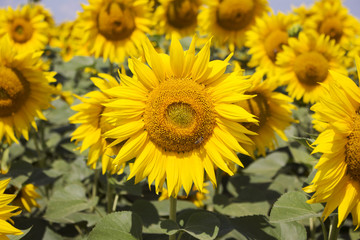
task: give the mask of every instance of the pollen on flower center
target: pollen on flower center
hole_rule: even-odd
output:
[[[331,17],[324,20],[319,27],[319,32],[324,34],[330,36],[330,38],[336,40],[334,41],[339,42],[343,34],[343,26],[339,18],[333,17]]]
[[[152,141],[165,150],[179,152],[187,152],[199,147],[212,135],[215,124],[215,112],[213,104],[210,97],[205,90],[204,86],[197,83],[190,79],[170,79],[163,82],[149,94],[144,116],[145,127]]]
[[[190,126],[193,122],[195,114],[196,114],[194,110],[189,104],[180,102],[179,102],[169,105],[168,107],[165,114],[168,123],[172,124],[177,127],[181,128],[185,128]]]
[[[358,112],[355,118],[354,117],[354,121],[353,130],[352,131],[348,137],[348,141],[345,148],[346,150],[346,154],[345,161],[347,165],[347,174],[354,180],[360,183],[360,116]]]
[[[19,109],[24,103],[28,97],[30,92],[30,88],[29,84],[22,74],[18,70],[10,68],[4,66],[0,66],[0,117],[10,116],[14,113],[18,111]]]
[[[284,31],[278,30],[271,32],[266,38],[264,42],[265,50],[269,58],[274,62],[276,61],[276,57],[278,53],[282,51],[282,46],[283,44],[287,44],[288,40],[288,33]]]
[[[97,22],[99,33],[109,40],[114,41],[122,40],[128,38],[132,34],[136,27],[135,22],[134,16],[131,10],[122,4],[113,2],[105,6],[101,9],[97,17]]]
[[[269,106],[267,102],[265,97],[260,93],[254,92],[249,92],[245,94],[247,94],[251,95],[255,94],[257,95],[253,98],[249,99],[242,105],[241,106],[246,110],[257,117],[259,121],[258,125],[253,123],[243,123],[244,126],[251,131],[256,132],[264,125],[265,125],[267,120],[270,115]]]
[[[197,14],[199,9],[199,5],[197,1],[189,0],[174,0],[176,1],[171,1],[168,6],[167,13],[166,15],[168,20],[169,24],[176,28],[180,28],[179,29],[187,27],[192,25],[196,23],[197,19]]]
[[[323,82],[327,78],[328,74],[329,64],[327,59],[321,54],[317,52],[306,52],[296,57],[294,65],[294,70],[296,75],[300,82],[306,85],[313,86],[317,85],[319,82]]]
[[[244,28],[250,24],[253,19],[255,8],[253,0],[222,0],[216,12],[217,19],[217,23],[222,27],[228,30],[239,30]]]
[[[34,29],[29,21],[23,18],[15,18],[11,25],[11,36],[14,41],[18,43],[24,43],[28,41],[32,37]]]

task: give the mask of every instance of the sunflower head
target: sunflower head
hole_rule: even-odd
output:
[[[161,191],[166,180],[168,195],[177,196],[182,186],[188,195],[194,183],[197,189],[203,189],[204,171],[206,171],[211,181],[216,185],[216,178],[214,172],[214,167],[218,167],[231,175],[235,172],[234,164],[242,165],[234,151],[249,154],[239,143],[251,144],[251,140],[245,135],[252,132],[242,126],[239,122],[257,122],[249,112],[234,103],[251,97],[244,94],[250,83],[239,73],[225,73],[231,55],[224,61],[216,60],[210,62],[210,41],[196,55],[195,51],[195,40],[192,41],[189,50],[184,51],[179,41],[173,36],[170,47],[170,55],[156,52],[149,40],[143,42],[146,64],[135,58],[129,59],[129,68],[134,74],[132,78],[120,73],[122,85],[116,89],[105,91],[113,97],[111,102],[102,104],[109,109],[109,115],[113,116],[116,122],[123,124],[105,133],[103,136],[125,142],[114,160],[114,166],[122,164],[134,158],[134,163],[131,168],[129,178],[135,177],[135,183],[147,177],[150,186],[154,181],[157,192]]]
[[[200,3],[198,0],[194,1],[186,0],[176,0],[170,2],[167,9],[167,14],[166,16],[170,25],[180,29],[186,27],[187,27],[195,23],[196,23],[198,10],[200,5]]]
[[[11,41],[15,47],[25,51],[32,49],[38,50],[43,49],[48,40],[48,23],[44,20],[45,16],[37,8],[30,5],[25,5],[20,8],[19,6],[15,11],[10,7],[2,12],[2,16],[0,18],[0,37],[5,35],[9,35]]]
[[[135,24],[135,19],[131,9],[125,5],[119,2],[109,2],[108,4],[103,6],[100,10],[98,14],[97,20],[97,24],[99,32],[102,35],[107,39],[113,41],[117,41],[122,40],[128,38],[132,34],[136,27]]]
[[[353,80],[338,72],[334,71],[329,71],[333,78],[331,82],[324,84],[324,92],[320,97],[320,101],[315,104],[311,109],[315,112],[314,118],[321,123],[322,131],[313,144],[315,147],[312,153],[323,153],[315,167],[317,170],[316,174],[310,185],[304,188],[305,192],[314,193],[307,203],[326,203],[323,214],[324,221],[337,207],[338,229],[350,212],[352,215],[352,220],[354,225],[360,226],[360,216],[359,212],[360,208],[359,200],[360,186],[360,161],[359,149],[360,131],[360,90]],[[357,56],[356,61],[357,69],[360,70],[360,60]]]
[[[30,84],[25,78],[19,70],[6,67],[0,65],[0,117],[9,116],[16,112],[25,104],[28,97],[30,93]]]
[[[313,103],[316,101],[323,90],[321,83],[326,83],[331,79],[331,75],[327,72],[330,70],[335,70],[345,74],[346,70],[343,65],[344,52],[339,48],[341,47],[328,37],[330,36],[321,35],[317,37],[300,32],[298,39],[294,38],[289,38],[289,46],[284,46],[284,51],[278,54],[277,63],[281,68],[279,71],[279,77],[281,84],[287,84],[287,90],[290,96],[298,100],[302,98],[305,103]]]
[[[18,142],[17,137],[23,135],[28,141],[28,131],[30,123],[36,130],[36,124],[33,118],[38,117],[45,120],[46,119],[40,111],[48,108],[52,99],[51,94],[55,91],[48,83],[56,81],[53,77],[54,73],[43,72],[41,69],[42,64],[39,53],[26,52],[20,55],[14,46],[10,41],[8,37],[5,37],[0,40],[0,142],[5,137],[7,143]]]
[[[90,6],[83,5],[84,11],[79,14],[78,22],[76,25],[74,35],[81,39],[80,44],[86,45],[90,52],[97,57],[103,57],[104,61],[108,59],[112,62],[123,62],[125,57],[130,54],[139,55],[140,43],[145,37],[145,33],[150,31],[151,22],[149,18],[151,14],[152,6],[148,1],[137,0],[133,1],[125,0],[89,0]]]
[[[217,44],[222,45],[228,44],[231,51],[233,51],[235,46],[238,47],[242,47],[245,41],[245,32],[255,23],[255,19],[268,11],[268,4],[267,0],[207,0],[199,15],[199,23],[200,29],[203,34],[207,34],[213,36]]]

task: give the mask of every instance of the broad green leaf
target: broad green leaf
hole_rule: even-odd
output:
[[[151,202],[155,207],[157,210],[159,215],[162,216],[168,216],[169,214],[169,200],[164,200],[160,201],[151,201]],[[178,212],[185,209],[196,209],[197,207],[192,203],[188,201],[181,200],[177,200],[177,212]]]
[[[270,204],[266,201],[256,202],[250,201],[252,202],[233,202],[228,199],[225,195],[215,195],[213,200],[214,204],[214,209],[218,212],[225,215],[234,217],[238,217],[256,215],[267,215],[268,209],[270,208]]]
[[[216,216],[215,214],[208,212],[195,212],[190,216],[185,225],[183,229],[186,232],[192,236],[198,239],[205,240],[210,240],[215,239],[219,232],[220,225],[220,221],[219,220]]]
[[[160,226],[161,229],[163,233],[167,234],[168,235],[172,235],[177,233],[180,229],[178,225],[178,224],[171,220],[163,220],[165,221],[161,221]]]
[[[251,174],[263,176],[270,177],[274,176],[280,168],[282,168],[286,164],[289,159],[288,153],[276,151],[278,152],[275,152],[271,153],[264,158],[260,158],[255,161],[248,166],[247,168],[242,171],[247,174]]]
[[[297,142],[291,142],[293,143],[289,143],[289,148],[295,161],[295,162],[300,163],[306,164],[310,166],[314,166],[318,161],[318,159],[317,159],[310,154],[310,150],[306,147]]]
[[[276,237],[276,239],[297,240],[305,240],[307,239],[307,235],[305,227],[301,224],[297,222],[285,222],[281,223],[275,224],[273,228],[267,228],[266,230],[272,235]]]
[[[300,192],[288,192],[281,196],[274,205],[271,211],[270,218],[270,223],[275,223],[290,222],[299,220],[304,219],[316,217],[320,217],[322,213],[318,213],[309,205],[311,204],[306,203],[307,199],[306,195]]]
[[[138,200],[133,203],[131,210],[140,216],[142,220],[144,228],[143,231],[147,233],[157,233],[155,232],[161,233],[161,229],[159,225],[160,219],[157,210],[154,206],[153,204],[148,201],[144,200]]]
[[[83,187],[80,183],[75,183],[66,186],[63,188],[57,188],[48,203],[48,206],[44,218],[45,218],[51,221],[58,222],[72,222],[72,219],[67,217],[72,214],[78,212],[94,207],[97,204],[98,198],[90,199],[90,200],[85,197],[85,191]]]
[[[20,230],[24,233],[20,235],[7,235],[7,237],[11,240],[19,240],[28,234],[32,228],[31,226],[30,228],[23,230],[22,229]]]
[[[91,240],[133,240],[142,239],[142,222],[140,218],[137,214],[127,211],[122,212],[117,212],[109,214],[99,221],[98,223],[90,233],[88,239]]]

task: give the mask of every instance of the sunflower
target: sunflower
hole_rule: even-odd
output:
[[[304,32],[308,34],[312,34],[316,36],[324,34],[335,40],[338,44],[342,45],[346,44],[350,41],[357,35],[360,33],[360,24],[358,20],[349,14],[347,9],[343,6],[341,0],[320,0],[314,4],[312,8],[314,13],[311,17],[307,18],[304,22]]]
[[[208,199],[209,190],[206,188],[209,183],[205,181],[203,190],[202,191],[198,191],[194,185],[192,189],[191,188],[191,193],[188,195],[178,195],[176,199],[188,201],[192,202],[195,206],[199,208],[204,207],[204,200]],[[169,199],[168,192],[166,188],[164,188],[158,200],[160,201],[164,200]]]
[[[288,139],[283,131],[295,121],[292,117],[292,112],[295,108],[295,106],[291,104],[292,100],[291,98],[279,92],[275,92],[276,87],[271,80],[267,79],[262,82],[263,72],[257,72],[251,77],[252,83],[252,87],[244,93],[248,95],[255,95],[255,97],[239,103],[237,104],[246,110],[256,116],[259,121],[258,123],[244,123],[243,125],[249,130],[257,134],[249,137],[256,144],[252,145],[244,145],[245,149],[254,157],[255,149],[259,155],[266,156],[266,149],[273,150],[275,149],[277,142],[275,137],[275,133],[286,142]]]
[[[79,18],[79,36],[82,36],[83,44],[88,43],[90,51],[96,57],[103,57],[104,61],[108,59],[112,62],[122,63],[126,57],[130,54],[138,55],[141,41],[146,37],[145,33],[150,32],[149,26],[151,25],[151,21],[149,18],[149,14],[151,14],[152,7],[147,0],[89,0],[90,6],[83,5],[84,12],[80,13]]]
[[[35,116],[46,121],[45,117],[40,110],[46,109],[50,106],[51,96],[54,90],[48,83],[56,80],[53,78],[54,73],[43,72],[39,67],[40,54],[36,53],[27,52],[19,54],[6,36],[0,40],[0,142],[4,141],[10,144],[14,142],[18,143],[17,138],[22,135],[27,141],[29,137],[28,134],[30,123],[37,130]]]
[[[25,209],[26,211],[31,212],[31,208],[35,207],[39,208],[40,207],[38,203],[37,204],[36,199],[41,197],[36,191],[37,187],[36,187],[32,184],[27,184],[19,189],[13,185],[4,192],[11,194],[15,194],[16,196],[12,204],[16,206],[18,206]]]
[[[0,202],[0,239],[4,239],[6,240],[10,239],[5,235],[19,235],[23,234],[20,230],[12,226],[9,222],[13,223],[10,217],[20,214],[20,211],[15,211],[19,209],[18,208],[17,206],[11,206],[7,205],[16,197],[16,195],[10,194],[4,194],[4,192],[6,188],[10,181],[10,179],[0,180],[0,197],[1,201]]]
[[[36,50],[40,50],[44,48],[48,41],[48,23],[44,19],[45,16],[41,14],[34,8],[29,5],[25,5],[20,8],[19,6],[15,11],[10,7],[6,10],[4,10],[0,16],[0,38],[9,34],[11,42],[15,45],[13,46],[21,51]]]
[[[319,102],[312,107],[313,111],[318,114],[318,120],[327,124],[326,129],[319,135],[313,145],[317,145],[313,153],[319,152],[323,154],[315,168],[318,170],[311,184],[303,189],[308,193],[315,192],[308,203],[326,203],[323,215],[325,220],[337,207],[338,211],[338,228],[350,212],[355,226],[360,227],[360,168],[359,161],[360,157],[359,153],[360,111],[360,89],[351,79],[337,72],[329,71],[334,80],[329,84],[324,86],[325,92],[321,97]],[[360,69],[360,58],[356,58],[358,73]]]
[[[299,100],[301,97],[304,103],[313,103],[316,101],[323,90],[323,86],[318,83],[327,83],[331,77],[327,70],[334,70],[346,74],[346,70],[342,64],[344,54],[334,40],[330,40],[329,36],[321,35],[316,38],[309,37],[304,33],[300,31],[299,38],[290,38],[288,42],[290,46],[283,46],[283,51],[278,54],[276,63],[282,67],[279,77],[280,84],[288,84],[286,90],[292,98]]]
[[[114,128],[116,124],[108,113],[108,109],[101,104],[108,102],[111,97],[103,92],[108,89],[116,89],[115,87],[119,85],[116,79],[107,74],[99,74],[100,78],[96,77],[90,78],[93,82],[101,91],[93,91],[87,94],[83,97],[79,97],[82,103],[72,107],[73,110],[79,112],[69,118],[70,123],[81,125],[72,133],[72,141],[76,139],[76,143],[82,141],[82,146],[79,148],[81,152],[89,148],[88,159],[87,163],[92,169],[96,169],[96,164],[101,156],[102,170],[103,175],[107,171],[114,173],[121,170],[115,170],[112,166],[113,157],[118,151],[122,144],[115,141],[111,138],[106,139],[102,137],[103,133]]]
[[[282,51],[282,46],[288,44],[288,30],[294,23],[296,19],[294,15],[285,15],[281,13],[276,14],[278,15],[271,14],[273,15],[264,14],[261,18],[256,18],[256,23],[250,30],[246,32],[246,39],[247,39],[245,44],[249,49],[248,53],[252,55],[251,59],[248,63],[248,67],[257,67],[257,71],[263,71],[270,76],[274,76],[279,68],[275,63],[277,54]]]
[[[234,174],[233,163],[243,166],[235,152],[248,154],[239,143],[248,143],[252,141],[244,134],[250,132],[238,122],[257,122],[253,115],[234,103],[251,97],[243,94],[251,85],[247,80],[242,80],[243,76],[236,73],[231,74],[224,73],[231,55],[225,61],[217,60],[209,62],[210,56],[210,40],[195,56],[195,40],[192,41],[189,50],[185,52],[177,39],[173,37],[170,47],[170,55],[157,53],[148,39],[143,46],[148,65],[135,58],[129,59],[129,66],[134,75],[134,79],[120,73],[123,85],[115,92],[117,99],[103,105],[109,108],[109,113],[114,115],[122,125],[104,134],[105,137],[114,138],[118,141],[127,140],[117,155],[114,164],[119,165],[136,157],[135,161],[130,171],[129,179],[135,176],[135,183],[148,176],[149,187],[155,180],[155,187],[157,192],[161,191],[166,178],[168,195],[176,197],[182,186],[187,194],[191,191],[193,181],[197,189],[202,190],[205,170],[213,184],[216,185],[214,168],[218,167],[230,175]]]
[[[256,17],[261,17],[264,13],[269,11],[268,3],[267,0],[204,0],[206,6],[203,6],[199,15],[199,25],[201,33],[211,35],[209,36],[214,36],[215,43],[220,46],[228,44],[231,51],[233,51],[235,47],[242,47],[245,41],[245,33],[255,22]]]
[[[157,8],[154,16],[156,24],[155,26],[157,34],[166,34],[166,38],[170,39],[173,34],[178,38],[180,38],[193,35],[197,27],[197,18],[199,9],[201,4],[200,0],[159,0],[160,4]]]

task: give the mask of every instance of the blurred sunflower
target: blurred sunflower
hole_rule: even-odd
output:
[[[37,10],[33,8],[29,5],[25,5],[20,8],[19,6],[15,11],[10,7],[6,10],[4,10],[0,16],[0,38],[5,37],[3,36],[8,35],[15,48],[19,49],[19,51],[40,50],[44,48],[48,41],[48,23],[44,21],[44,15],[40,14]]]
[[[123,124],[113,130],[105,133],[103,136],[118,139],[118,141],[127,140],[116,157],[114,164],[121,164],[132,159],[136,158],[130,172],[129,179],[135,176],[135,183],[148,176],[149,187],[155,180],[155,187],[157,192],[161,191],[166,178],[167,183],[168,195],[176,197],[182,186],[187,194],[191,191],[193,181],[197,189],[203,190],[204,169],[215,186],[216,184],[215,167],[219,168],[230,175],[234,174],[234,163],[243,166],[235,152],[248,154],[238,142],[252,142],[244,133],[249,131],[238,122],[257,122],[252,115],[234,103],[252,97],[243,94],[251,85],[248,81],[242,80],[242,76],[236,73],[230,74],[224,73],[231,55],[225,61],[217,60],[209,62],[210,56],[210,40],[195,56],[195,40],[192,41],[189,50],[184,52],[180,42],[174,38],[171,42],[169,55],[157,53],[148,39],[143,46],[148,66],[135,58],[129,59],[129,66],[135,77],[131,78],[120,74],[123,85],[116,91],[117,99],[103,105],[109,108],[109,114],[112,114]]]
[[[290,38],[288,42],[290,46],[283,46],[283,51],[278,54],[276,64],[282,67],[279,77],[280,84],[288,84],[286,90],[292,98],[297,100],[301,99],[305,103],[314,103],[322,92],[324,88],[318,83],[327,83],[331,77],[328,73],[328,70],[334,70],[346,74],[346,69],[342,64],[344,53],[334,41],[330,40],[329,36],[321,35],[316,39],[309,37],[304,33],[300,31],[299,38]]]
[[[18,143],[17,137],[23,136],[27,141],[29,137],[28,131],[30,122],[35,129],[37,129],[36,123],[34,118],[39,117],[40,119],[47,120],[40,110],[46,109],[50,106],[51,96],[54,90],[48,83],[56,80],[52,77],[56,74],[54,73],[43,72],[39,67],[40,53],[24,52],[18,53],[6,36],[0,40],[0,142],[4,141],[10,144],[14,142]]]
[[[304,32],[308,34],[312,34],[316,36],[324,34],[334,40],[339,44],[342,45],[346,44],[350,41],[357,35],[360,33],[360,23],[357,19],[350,15],[348,11],[342,4],[342,0],[320,0],[315,3],[312,8],[314,13],[304,21]]]
[[[354,225],[360,226],[360,167],[359,163],[360,155],[359,149],[360,137],[360,89],[351,79],[337,72],[329,71],[333,78],[331,84],[324,85],[325,90],[320,99],[311,109],[317,114],[318,120],[323,122],[328,125],[325,130],[321,133],[313,144],[317,145],[312,153],[320,152],[322,155],[315,167],[318,170],[311,184],[303,189],[307,193],[315,192],[308,203],[327,203],[323,213],[324,221],[337,207],[338,211],[338,228],[351,212]],[[358,73],[360,69],[360,59],[357,58]]]
[[[255,22],[256,17],[261,17],[264,13],[269,11],[268,3],[267,0],[204,0],[205,6],[203,6],[199,15],[199,26],[202,34],[207,34],[210,36],[214,36],[215,43],[221,46],[228,44],[230,51],[233,51],[237,47],[242,47],[245,41],[245,33]]]
[[[72,134],[71,141],[76,140],[76,144],[82,140],[82,144],[79,148],[81,152],[89,148],[88,158],[87,163],[92,169],[96,169],[97,162],[101,157],[102,169],[103,174],[107,171],[113,173],[123,170],[121,169],[116,169],[112,167],[113,156],[118,152],[122,144],[117,142],[110,138],[106,139],[102,136],[103,133],[116,127],[118,122],[114,122],[111,116],[109,116],[107,108],[102,105],[110,100],[110,96],[104,93],[105,90],[113,88],[119,85],[116,79],[107,74],[99,74],[100,78],[96,77],[90,78],[93,82],[101,91],[94,91],[90,92],[83,97],[79,97],[82,103],[72,107],[73,110],[78,112],[69,118],[70,123],[75,124],[80,124]]]
[[[276,73],[279,68],[275,63],[277,54],[282,51],[282,46],[288,44],[288,30],[296,20],[295,15],[285,15],[281,13],[276,14],[278,15],[270,14],[272,15],[265,14],[260,18],[256,18],[256,23],[250,30],[246,32],[246,39],[247,39],[245,44],[249,49],[248,53],[251,54],[251,59],[248,63],[248,67],[257,67],[257,71],[262,71],[270,77],[276,75]]]
[[[199,9],[201,4],[200,0],[160,0],[160,5],[156,9],[154,17],[156,23],[155,28],[157,34],[166,34],[166,38],[170,38],[174,33],[177,38],[181,38],[187,36],[192,36],[196,30],[197,24],[197,18]]]
[[[177,199],[182,200],[190,201],[196,206],[199,208],[203,207],[204,205],[204,200],[208,199],[209,190],[205,187],[208,185],[208,182],[205,182],[202,191],[198,191],[194,185],[189,195],[184,195],[186,196],[180,195],[179,196],[178,194]],[[166,188],[164,188],[158,200],[160,201],[164,200],[169,199],[169,197],[168,192]]]
[[[16,197],[16,195],[10,194],[3,194],[6,189],[6,188],[10,181],[10,179],[0,180],[0,200],[1,198],[0,207],[0,239],[8,240],[9,238],[5,235],[19,235],[23,234],[20,230],[12,226],[9,222],[13,223],[13,222],[10,218],[10,217],[18,215],[22,211],[15,211],[19,209],[18,208],[17,206],[11,206],[7,205]]]
[[[36,187],[32,184],[26,184],[19,189],[14,186],[12,186],[5,191],[6,193],[11,194],[15,194],[16,196],[12,204],[16,206],[18,206],[25,209],[26,211],[31,212],[31,208],[35,207],[39,208],[40,207],[36,200],[37,199],[41,197],[36,191],[37,187]]]
[[[250,145],[244,145],[245,149],[255,158],[255,149],[258,155],[266,156],[266,149],[273,150],[275,149],[277,142],[275,137],[275,133],[286,142],[287,138],[283,131],[295,121],[292,117],[292,112],[295,108],[295,106],[291,104],[292,100],[291,98],[279,92],[275,92],[276,87],[271,80],[267,79],[262,82],[263,73],[257,72],[251,77],[252,83],[252,87],[244,93],[251,95],[255,95],[255,97],[239,103],[237,104],[246,110],[256,116],[259,121],[258,123],[242,123],[249,130],[257,134],[249,137],[256,144]]]
[[[90,53],[94,54],[97,58],[102,56],[105,62],[108,58],[112,62],[122,63],[127,55],[139,55],[139,51],[141,43],[146,36],[145,33],[150,32],[149,26],[151,25],[151,21],[149,17],[151,13],[152,7],[148,0],[89,0],[90,6],[83,5],[84,12],[80,13],[79,18],[79,36],[82,36],[82,43],[89,44]]]

